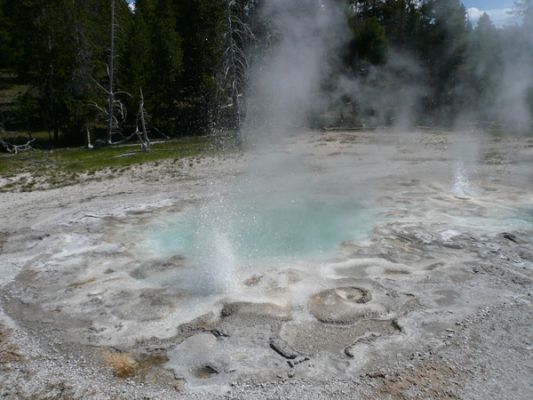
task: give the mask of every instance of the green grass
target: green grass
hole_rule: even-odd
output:
[[[91,173],[101,170],[126,168],[138,164],[170,160],[178,160],[185,157],[196,156],[208,153],[213,150],[213,144],[211,139],[206,137],[191,137],[153,145],[151,153],[140,153],[139,145],[112,147],[90,150],[82,148],[67,148],[51,150],[36,150],[15,155],[2,153],[0,157],[0,176],[11,176],[22,173],[30,173],[33,177],[49,176],[53,178],[58,174],[62,175],[75,176],[80,173]]]
[[[14,84],[0,89],[0,105],[6,104],[10,104],[15,102],[17,98],[25,93],[29,90],[29,85]]]
[[[20,131],[7,131],[3,133],[0,133],[0,138],[10,143],[15,144],[24,144],[29,140],[28,131],[24,131],[18,130]],[[31,130],[31,137],[35,139],[41,143],[45,144],[50,142],[50,133],[46,131],[37,131]]]
[[[18,82],[16,74],[11,71],[4,70],[0,70],[0,106],[5,106],[13,104],[17,99],[21,95],[25,94],[29,90],[30,86],[22,83]]]

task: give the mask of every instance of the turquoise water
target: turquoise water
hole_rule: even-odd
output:
[[[161,219],[146,229],[145,236],[145,246],[158,257],[167,258],[177,255],[185,256],[188,261],[177,270],[169,270],[149,277],[153,284],[178,287],[200,296],[234,292],[254,268],[283,266],[292,262],[321,261],[336,255],[342,242],[349,240],[363,240],[367,238],[374,226],[384,221],[380,210],[370,206],[349,195],[327,195],[307,192],[289,195],[285,187],[275,192],[271,191],[243,196],[216,197],[202,206],[187,209],[175,215]],[[484,216],[457,216],[454,225],[460,229],[496,233],[533,228],[533,210],[529,208],[506,208]]]
[[[249,196],[244,200],[229,200],[186,210],[148,229],[146,236],[149,247],[159,255],[166,257],[182,255],[199,264],[223,266],[227,269],[250,264],[272,264],[323,258],[334,255],[344,240],[364,240],[378,221],[378,210],[353,199],[341,196],[320,196],[293,198]],[[533,208],[500,210],[496,215],[458,218],[456,223],[464,228],[493,232],[533,229]]]
[[[451,216],[454,220],[454,226],[461,229],[471,230],[475,232],[497,234],[506,231],[510,232],[519,231],[528,231],[533,230],[533,209],[526,207],[495,207],[485,215],[473,216]]]
[[[273,263],[324,257],[333,254],[342,241],[364,239],[369,233],[374,223],[376,213],[370,209],[353,200],[343,198],[279,199],[263,199],[257,197],[233,203],[210,205],[201,208],[188,210],[174,217],[163,225],[151,230],[148,235],[151,246],[160,254],[168,256],[180,254],[194,260],[215,263],[233,263],[238,266],[256,263]]]

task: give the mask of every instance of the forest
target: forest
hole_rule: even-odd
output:
[[[261,13],[263,0],[136,0],[134,8],[123,0],[0,0],[0,89],[15,88],[16,93],[0,103],[0,128],[4,131],[45,131],[56,144],[84,144],[91,138],[110,143],[126,139],[135,129],[166,137],[194,136],[216,131],[237,131],[254,101],[248,89],[249,70],[277,39],[275,29]],[[308,127],[424,125],[452,126],[458,123],[499,125],[518,130],[530,129],[533,112],[533,87],[531,68],[533,64],[533,1],[518,1],[513,12],[523,16],[523,24],[497,28],[485,13],[476,25],[472,25],[460,0],[328,0],[344,7],[346,26],[327,55],[329,67],[321,76],[321,101],[307,121]]]

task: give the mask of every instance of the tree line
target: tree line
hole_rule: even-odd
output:
[[[463,122],[478,123],[495,123],[518,129],[530,129],[533,125],[533,0],[518,0],[513,10],[517,24],[497,28],[487,14],[483,14],[474,27],[468,18],[464,5],[458,0],[350,0],[352,12],[348,20],[352,36],[343,59],[344,65],[353,75],[358,75],[363,94],[354,93],[350,101],[357,105],[357,115],[379,124],[395,124],[407,116],[410,123],[449,125]]]
[[[150,127],[163,135],[172,136],[201,134],[214,129],[237,129],[245,112],[247,70],[254,54],[275,40],[267,22],[259,19],[262,0],[136,0],[134,12],[124,0],[0,0],[0,69],[4,75],[15,74],[17,82],[30,88],[19,96],[15,105],[1,110],[4,129],[32,129],[49,130],[55,140],[76,143],[85,142],[87,130],[101,136],[112,135],[111,141],[133,130],[139,115],[139,103]],[[331,95],[328,110],[344,110],[336,123],[355,123],[394,124],[400,116],[397,96],[410,97],[416,104],[411,119],[433,123],[450,123],[450,116],[466,110],[477,120],[499,120],[497,109],[510,65],[519,63],[526,70],[533,65],[532,1],[522,0],[517,2],[516,12],[524,15],[524,24],[497,29],[485,14],[474,28],[467,17],[465,8],[459,0],[327,0],[339,3],[346,9],[346,22],[350,36],[336,54],[337,66],[334,72],[355,79],[361,87],[373,89],[341,93],[327,85],[331,78],[324,77],[324,92]],[[533,86],[529,79],[521,96],[525,98],[525,109],[533,113]],[[406,94],[405,90],[419,85],[421,89],[416,96]]]

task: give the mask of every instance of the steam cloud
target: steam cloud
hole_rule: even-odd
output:
[[[321,80],[331,72],[333,64],[332,54],[347,40],[348,34],[344,9],[336,1],[308,0],[270,0],[265,3],[260,11],[263,19],[270,22],[270,28],[273,33],[273,45],[259,57],[250,74],[250,87],[247,122],[243,130],[248,138],[257,141],[274,136],[285,135],[296,128],[304,126],[309,113],[320,107],[321,97]]]
[[[327,114],[339,125],[391,126],[401,130],[410,129],[418,123],[437,124],[441,122],[462,127],[482,121],[497,121],[513,130],[527,129],[532,123],[531,107],[533,95],[533,44],[531,24],[509,27],[495,39],[493,44],[499,46],[499,59],[492,61],[477,58],[467,53],[460,70],[483,71],[491,61],[499,67],[495,82],[482,82],[494,85],[495,95],[487,102],[476,95],[473,83],[458,76],[453,89],[457,104],[434,111],[431,116],[423,104],[431,101],[430,75],[420,60],[408,52],[389,47],[387,61],[384,65],[368,65],[365,74],[349,73],[340,66],[339,59],[351,36],[347,21],[347,10],[345,2],[332,0],[267,0],[261,5],[259,18],[268,24],[269,44],[256,59],[249,74],[247,115],[242,132],[247,141],[269,143],[309,125],[311,119],[320,115],[320,124],[328,125]]]

